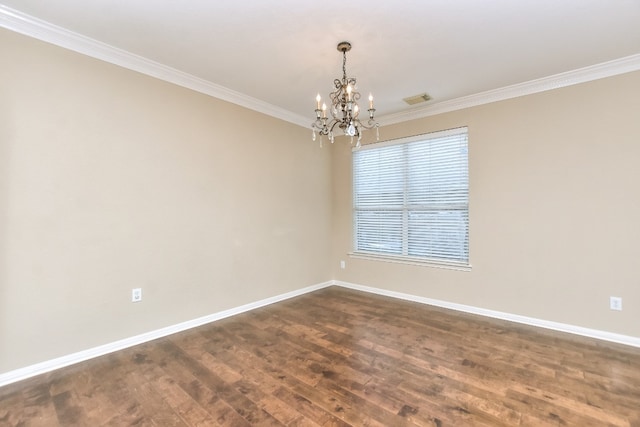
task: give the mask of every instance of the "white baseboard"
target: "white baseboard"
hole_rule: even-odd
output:
[[[329,281],[265,299],[181,323],[103,345],[64,356],[0,374],[0,387],[71,365],[160,338],[232,316],[321,289],[333,285],[334,281]]]
[[[518,323],[553,330],[578,335],[640,348],[640,338],[577,326],[518,315],[438,300],[402,293],[339,281],[333,281],[334,285],[356,290],[425,304],[454,310]]]
[[[340,281],[332,280],[230,309],[114,342],[46,361],[0,374],[0,387],[68,366],[101,356],[196,327],[255,309],[331,286],[338,286],[370,293],[459,311],[528,325],[607,341],[640,348],[640,338],[539,319],[491,310],[422,297],[398,292]]]

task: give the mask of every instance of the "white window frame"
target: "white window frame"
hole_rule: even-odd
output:
[[[351,257],[465,270],[471,269],[469,258],[468,147],[468,127],[452,129],[372,144],[353,149],[352,159],[353,205],[353,251],[349,254]],[[429,157],[431,161],[442,162],[443,166],[456,168],[455,184],[448,183],[439,190],[448,190],[450,185],[455,185],[455,196],[444,196],[442,200],[438,196],[435,200],[430,190],[418,191],[431,202],[423,202],[419,205],[411,204],[408,199],[422,184],[410,183],[409,170],[417,170],[420,175],[428,172],[428,168],[421,168],[419,163],[411,163],[408,153],[412,149],[429,150],[445,143],[451,144],[452,138],[460,149],[460,154],[454,154],[453,158],[438,156]],[[389,157],[393,157],[394,167],[391,171],[397,170],[402,178],[395,178],[393,197],[388,200],[381,190],[376,197],[367,186],[365,175],[375,173],[376,168],[363,169],[361,183],[361,197],[356,194],[358,190],[358,167],[356,163],[366,161],[357,153],[368,150],[379,150],[378,153],[383,154],[383,147],[400,146]],[[389,227],[391,239],[377,240],[370,231],[374,220],[360,220],[364,225],[359,229],[358,218],[366,214],[386,216],[397,219],[385,220],[383,226]],[[431,243],[420,243],[424,240],[414,236],[433,236],[435,223],[437,232],[452,237],[449,219],[432,221],[427,218],[443,214],[454,215],[454,239],[444,239],[439,243],[431,238]],[[377,244],[394,248],[380,251],[370,249]],[[410,227],[409,216],[428,219],[417,219]],[[358,240],[359,235],[364,236],[362,245]],[[363,199],[362,206],[358,205],[357,199]],[[422,251],[425,255],[414,255]],[[413,237],[409,237],[411,227]],[[428,256],[429,252],[438,256]],[[399,186],[397,179],[403,181]]]

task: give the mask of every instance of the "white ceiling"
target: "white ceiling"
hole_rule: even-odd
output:
[[[0,0],[0,26],[16,30],[15,15],[39,26],[52,24],[68,30],[62,37],[82,35],[196,77],[232,93],[291,114],[292,121],[307,125],[313,120],[314,96],[319,92],[326,98],[332,87],[333,79],[341,76],[341,54],[335,49],[338,41],[349,40],[354,47],[347,55],[347,73],[356,77],[363,97],[373,92],[379,116],[391,116],[428,108],[463,98],[624,58],[631,69],[640,69],[640,0],[413,0],[397,1],[363,0],[228,0]],[[428,103],[411,107],[403,103],[402,98],[428,92],[434,99]],[[33,25],[29,31],[17,30],[39,36]]]

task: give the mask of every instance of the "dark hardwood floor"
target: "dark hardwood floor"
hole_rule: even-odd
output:
[[[0,388],[0,426],[318,426],[640,426],[640,349],[632,348],[388,298],[332,287],[256,310],[8,386]]]

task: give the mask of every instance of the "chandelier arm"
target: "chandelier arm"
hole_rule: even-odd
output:
[[[378,126],[380,125],[374,120],[370,119],[365,122],[364,123],[359,120],[358,121],[359,127],[361,127],[368,130]]]

